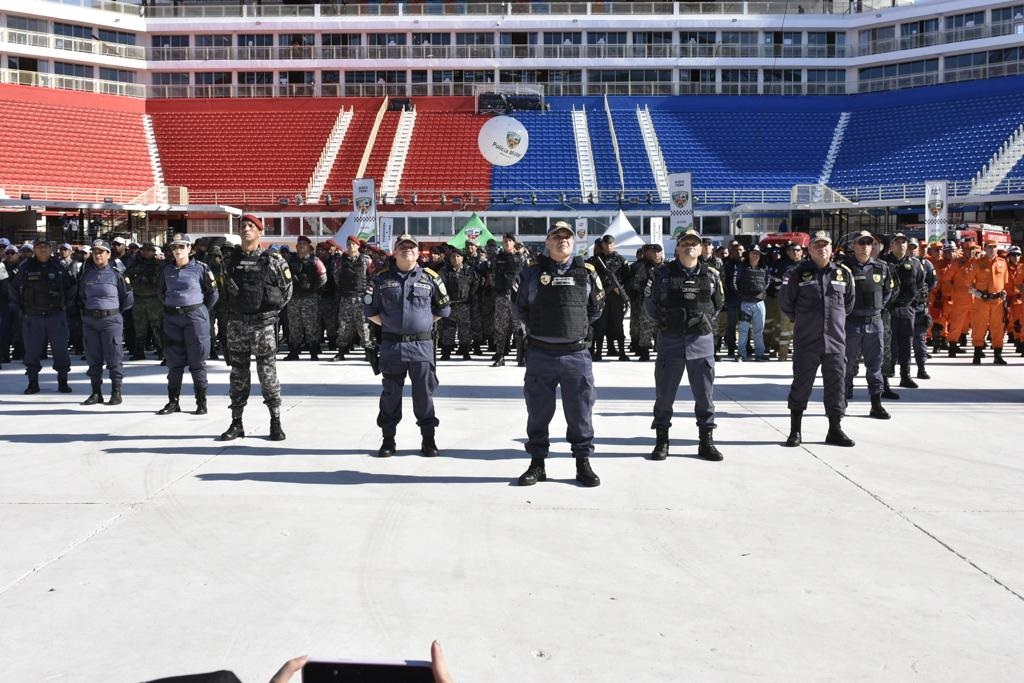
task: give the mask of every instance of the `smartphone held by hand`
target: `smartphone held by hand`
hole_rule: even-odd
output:
[[[302,667],[302,683],[434,683],[434,677],[430,662],[409,660],[401,661],[366,661],[311,659]]]

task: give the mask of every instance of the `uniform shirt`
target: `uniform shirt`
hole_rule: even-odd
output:
[[[401,335],[413,335],[431,332],[435,316],[446,317],[450,314],[449,298],[444,283],[434,271],[416,265],[409,271],[403,272],[393,265],[372,278],[364,298],[364,314],[367,318],[380,315],[382,332]],[[390,341],[383,339],[380,346],[381,361],[433,361],[434,353],[432,340],[403,342]]]
[[[973,289],[981,293],[994,293],[1006,290],[1009,281],[1007,263],[1001,258],[990,259],[985,255],[976,260],[970,284]]]
[[[554,276],[563,276],[572,268],[574,258],[570,258],[564,263],[557,263],[547,257],[540,262],[523,269],[515,287],[515,305],[512,309],[512,315],[526,326],[529,319],[529,310],[536,298],[540,284],[540,276],[545,263],[550,274]],[[587,283],[587,319],[592,323],[601,317],[604,307],[604,292],[602,284],[593,266],[586,264],[589,277]],[[534,336],[538,341],[556,344],[572,344],[583,340],[538,336]]]
[[[680,357],[687,359],[709,358],[714,356],[714,320],[708,320],[712,328],[706,335],[682,335],[659,333],[658,340],[659,354],[665,354],[665,358]],[[685,268],[679,260],[675,260],[654,269],[654,274],[643,303],[644,311],[657,322],[660,318],[659,307],[667,298],[670,280],[673,276],[691,278],[697,275],[701,266],[700,261],[693,268]],[[707,273],[711,281],[711,296],[714,312],[711,319],[720,312],[725,304],[724,289],[720,273],[708,263]]]
[[[121,272],[110,265],[100,268],[91,263],[84,267],[79,281],[78,298],[85,310],[110,310],[117,309],[123,311],[132,307],[134,302],[133,294],[129,288]]]
[[[794,350],[814,353],[845,354],[846,342],[845,323],[855,304],[855,295],[852,272],[844,265],[831,262],[821,269],[810,259],[789,270],[784,277],[779,299],[780,309],[794,324]]]
[[[161,304],[168,307],[180,307],[204,304],[208,309],[212,309],[219,299],[219,293],[214,275],[206,264],[195,259],[191,259],[180,268],[173,260],[164,265],[159,274],[157,288],[157,295]]]

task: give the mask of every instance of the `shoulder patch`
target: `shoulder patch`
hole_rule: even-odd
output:
[[[432,269],[428,267],[423,267],[423,271],[431,277],[434,278],[438,278],[439,276],[437,272]]]
[[[584,262],[584,267],[589,271],[595,274],[596,270],[596,269],[593,264],[592,264],[588,262]]]

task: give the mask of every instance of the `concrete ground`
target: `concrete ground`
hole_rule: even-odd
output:
[[[400,455],[383,461],[368,455],[380,445],[375,420],[379,382],[364,363],[281,362],[287,441],[267,441],[267,414],[257,396],[246,414],[247,439],[224,444],[213,440],[228,424],[225,365],[213,363],[210,415],[154,416],[165,400],[164,370],[153,361],[130,364],[122,406],[79,406],[89,387],[77,360],[72,395],[56,394],[52,372],[44,372],[43,393],[24,397],[22,368],[10,363],[0,373],[0,668],[6,681],[132,681],[229,667],[245,681],[266,681],[285,659],[303,653],[352,658],[428,658],[431,639],[441,640],[457,681],[910,680],[1019,681],[1024,665],[1024,462],[1020,439],[1024,360],[1014,354],[1008,367],[992,367],[990,354],[982,368],[942,357],[930,364],[933,378],[889,404],[891,422],[871,420],[862,379],[844,425],[857,447],[827,447],[819,381],[799,449],[786,449],[788,363],[719,363],[716,393],[722,463],[698,461],[690,392],[681,387],[670,460],[650,462],[653,364],[606,362],[597,365],[596,470],[604,483],[594,490],[577,486],[567,444],[558,438],[547,470],[553,479],[528,489],[511,485],[526,466],[521,368],[491,369],[485,361],[441,363],[437,403],[441,459],[422,459],[409,402],[399,433]],[[560,412],[551,432],[565,434]]]

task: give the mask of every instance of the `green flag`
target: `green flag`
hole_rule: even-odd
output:
[[[485,247],[491,239],[496,239],[476,213],[474,213],[460,231],[446,243],[460,250],[465,248],[467,242],[472,242],[478,245],[481,249]]]

